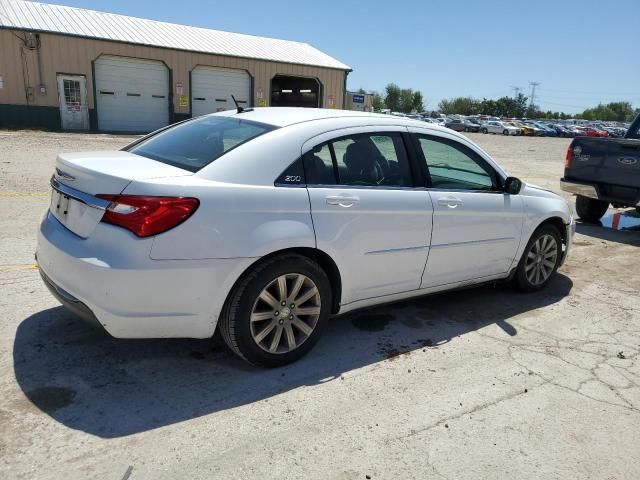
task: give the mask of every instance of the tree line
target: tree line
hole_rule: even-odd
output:
[[[469,115],[486,115],[500,117],[561,119],[581,118],[579,119],[628,122],[640,113],[640,108],[634,109],[631,102],[626,101],[612,102],[587,109],[574,115],[556,111],[544,111],[538,106],[534,104],[528,104],[528,97],[521,93],[514,97],[505,96],[494,100],[485,98],[481,99],[465,96],[441,100],[438,105],[438,111],[433,113]],[[377,111],[388,109],[394,112],[411,113],[424,111],[424,99],[421,92],[410,88],[402,88],[391,82],[385,88],[384,94],[373,92],[373,108]],[[361,88],[358,93],[368,93]]]
[[[574,115],[555,111],[544,111],[534,104],[527,105],[528,98],[521,93],[516,97],[503,97],[496,100],[486,99],[479,100],[471,97],[459,97],[441,100],[438,106],[440,113],[448,114],[475,115],[480,114],[501,117],[560,119],[567,119],[576,118],[588,120],[616,121],[625,122],[631,121],[640,112],[639,108],[634,109],[631,103],[626,101],[612,102],[605,105],[600,103],[597,107],[588,109]]]

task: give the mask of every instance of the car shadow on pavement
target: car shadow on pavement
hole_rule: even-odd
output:
[[[625,230],[616,230],[602,226],[601,224],[595,224],[578,222],[576,225],[576,232],[580,234],[599,239],[613,242],[635,246],[640,246],[640,229],[637,228]]]
[[[18,326],[13,353],[16,379],[25,395],[35,406],[65,426],[105,438],[126,436],[278,396],[283,392],[307,385],[314,385],[338,379],[343,373],[424,348],[436,348],[456,337],[495,323],[509,336],[517,335],[517,328],[509,323],[510,318],[557,302],[571,293],[572,281],[559,273],[544,291],[522,295],[506,285],[489,286],[429,296],[353,313],[332,319],[320,341],[308,355],[294,364],[279,369],[260,369],[246,364],[215,341],[184,339],[150,340],[118,340],[85,324],[61,307],[44,310],[27,318]]]

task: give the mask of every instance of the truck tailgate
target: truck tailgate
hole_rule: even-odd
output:
[[[574,179],[637,189],[640,184],[640,140],[628,139],[615,139],[581,137],[575,139],[573,143],[573,160],[570,168],[565,171],[565,177]]]

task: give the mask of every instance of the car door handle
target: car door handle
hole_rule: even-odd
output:
[[[438,204],[442,206],[446,206],[450,208],[455,208],[463,205],[463,203],[461,199],[454,197],[446,197],[438,200]]]
[[[333,205],[340,206],[346,208],[350,207],[359,202],[359,197],[353,196],[343,196],[337,195],[339,196],[330,196],[326,197],[326,203],[329,205]]]

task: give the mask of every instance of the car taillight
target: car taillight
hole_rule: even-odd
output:
[[[574,152],[572,146],[570,145],[566,153],[565,162],[565,169],[570,169],[572,165],[573,155],[574,157]]]
[[[168,231],[183,222],[195,212],[199,205],[199,200],[195,198],[142,196],[132,195],[116,195],[100,194],[95,196],[111,202],[100,221],[128,229],[139,237],[147,237]]]

